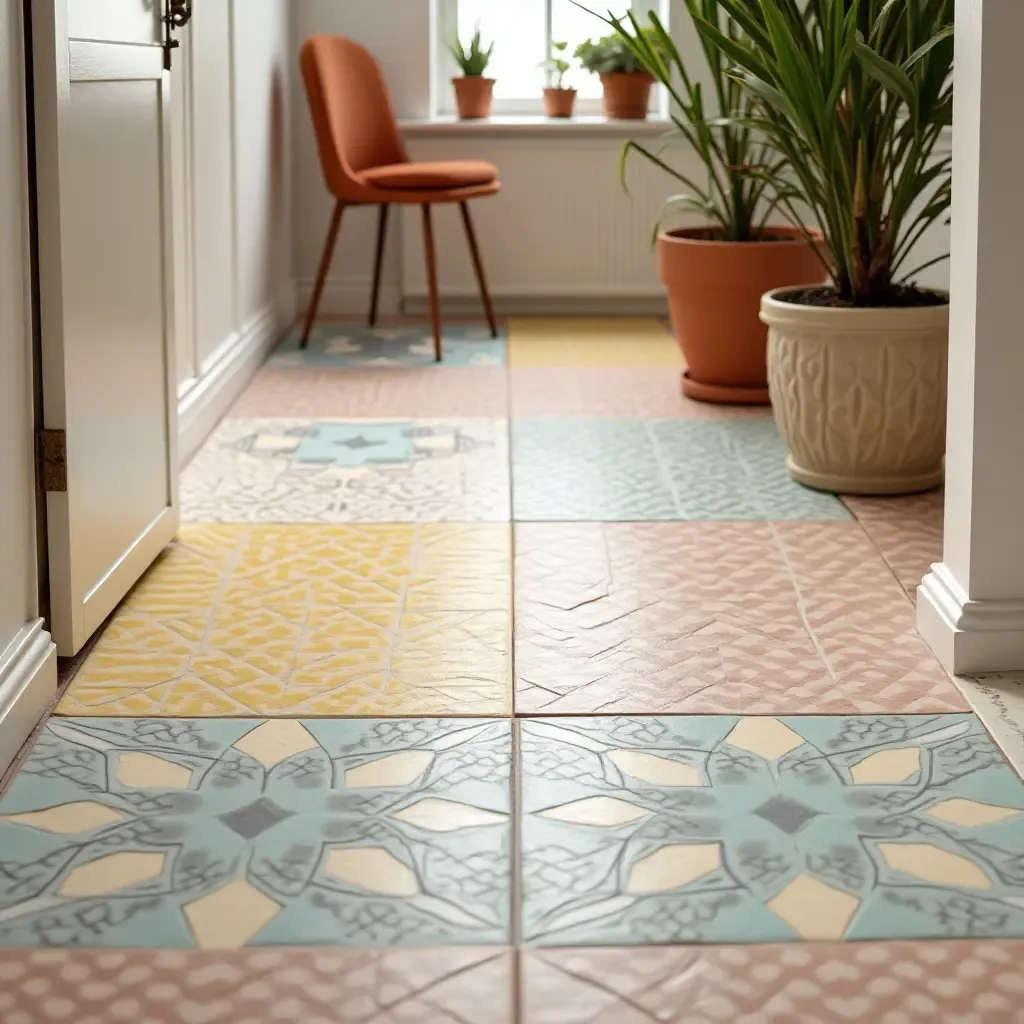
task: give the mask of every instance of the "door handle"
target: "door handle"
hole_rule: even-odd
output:
[[[166,7],[163,19],[164,27],[164,70],[171,70],[173,50],[180,47],[180,42],[173,37],[173,32],[182,28],[190,21],[192,14],[192,0],[166,0]]]

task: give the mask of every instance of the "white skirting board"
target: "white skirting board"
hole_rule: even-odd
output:
[[[371,291],[371,278],[355,277],[328,280],[324,288],[318,313],[319,317],[343,316],[348,317],[367,317],[369,310]],[[393,282],[382,282],[379,300],[379,314],[385,316],[399,314],[402,308],[399,286]],[[297,308],[300,313],[306,312],[315,282],[311,278],[296,282]]]
[[[969,599],[945,563],[934,564],[917,591],[917,622],[919,631],[947,670],[957,675],[975,675],[1024,670],[1024,600],[1003,600],[981,601]]]
[[[0,776],[6,770],[55,697],[57,690],[57,663],[56,648],[46,630],[42,618],[29,623],[20,631],[6,650],[0,653]]]
[[[284,289],[276,301],[251,318],[241,331],[224,342],[207,363],[200,377],[186,383],[179,400],[179,451],[181,464],[185,465],[227,412],[293,321],[295,312],[294,289],[290,286]]]

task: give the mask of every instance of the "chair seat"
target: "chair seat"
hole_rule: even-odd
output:
[[[498,172],[494,165],[486,161],[468,160],[457,161],[413,162],[381,166],[363,171],[360,175],[366,183],[378,189],[410,190],[457,189],[491,184],[497,180]]]

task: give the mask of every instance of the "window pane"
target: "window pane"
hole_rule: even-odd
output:
[[[611,28],[593,14],[574,5],[568,0],[552,0],[552,36],[555,41],[567,41],[569,45],[567,51],[570,57],[580,43],[588,39],[597,38],[612,32]],[[573,60],[574,68],[567,77],[567,84],[577,88],[580,97],[596,98],[601,95],[600,78],[583,71]],[[631,6],[631,0],[596,0],[585,5],[602,14],[609,11],[616,16],[625,16]]]
[[[487,72],[488,76],[496,79],[495,94],[497,98],[539,100],[545,83],[543,70],[538,66],[546,57],[546,0],[458,0],[458,28],[460,38],[466,46],[479,23],[485,46],[494,40],[495,48]]]

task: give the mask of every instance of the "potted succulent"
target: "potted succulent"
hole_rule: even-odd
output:
[[[546,115],[551,118],[567,118],[572,117],[577,93],[575,89],[565,87],[564,82],[565,76],[571,68],[571,63],[563,56],[569,43],[551,41],[549,58],[540,65],[548,72],[549,85],[544,90],[544,100]]]
[[[482,44],[480,29],[478,25],[467,49],[457,37],[449,48],[451,53],[462,72],[462,77],[453,77],[452,82],[455,92],[457,109],[460,119],[476,119],[490,117],[493,105],[494,79],[483,77],[494,50],[493,42],[485,50]]]
[[[744,39],[732,38],[707,18],[697,19],[702,39],[731,59],[756,105],[753,122],[785,159],[786,176],[777,167],[776,182],[796,184],[801,202],[814,216],[829,254],[832,281],[828,286],[783,289],[764,296],[761,316],[769,328],[769,381],[776,420],[789,447],[790,476],[802,483],[825,491],[870,494],[908,493],[935,487],[943,479],[949,296],[915,286],[914,277],[924,266],[908,266],[915,244],[935,221],[946,216],[951,196],[951,157],[937,157],[933,149],[952,118],[953,0],[818,0],[808,5],[795,0],[718,0],[745,31]],[[795,221],[801,220],[799,207],[787,198],[780,200]]]
[[[604,113],[608,118],[623,119],[643,119],[647,117],[654,78],[620,34],[616,32],[594,40],[585,41],[578,46],[574,54],[584,70],[599,75],[602,84]],[[603,18],[610,23],[613,19]]]
[[[718,47],[705,46],[706,70],[689,68],[659,18],[651,13],[651,31],[642,30],[634,17],[607,19],[638,65],[646,68],[669,91],[674,132],[702,163],[704,175],[692,175],[672,165],[663,147],[658,153],[633,140],[625,143],[620,164],[624,185],[628,158],[637,153],[665,171],[687,191],[667,199],[656,227],[659,272],[668,294],[672,324],[687,365],[681,385],[684,395],[698,400],[735,404],[768,404],[766,358],[767,330],[758,317],[762,293],[778,287],[825,280],[826,272],[816,250],[800,228],[772,223],[780,202],[792,192],[771,190],[771,174],[778,170],[779,158],[748,125],[719,116],[719,109],[742,115],[751,113],[752,102],[741,85],[727,74],[731,63]],[[705,18],[733,40],[741,37],[739,25],[720,15],[717,0],[684,0],[691,16]],[[700,217],[701,225],[662,231],[663,223],[681,213]],[[717,108],[708,110],[700,76],[712,83]]]

